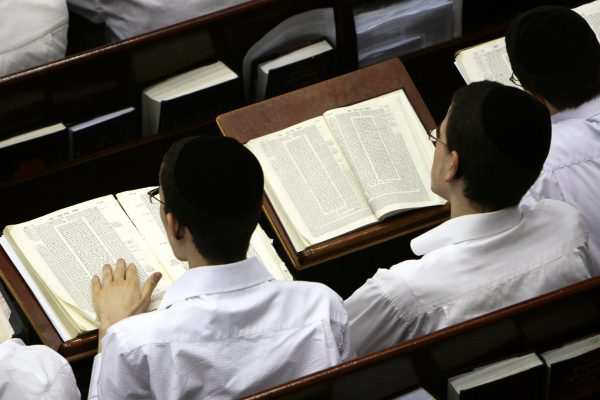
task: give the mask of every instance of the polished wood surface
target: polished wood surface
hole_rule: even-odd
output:
[[[234,138],[244,143],[253,138],[262,136],[285,128],[308,119],[321,115],[329,109],[350,105],[396,90],[403,88],[427,130],[432,129],[436,126],[426,106],[401,61],[397,59],[391,59],[385,62],[377,64],[310,86],[218,116],[217,123],[223,134]],[[449,215],[449,206],[433,207],[405,212],[387,220],[312,246],[300,252],[296,252],[289,237],[268,198],[264,197],[263,208],[293,265],[296,269],[303,269],[388,240],[434,226],[446,220]]]

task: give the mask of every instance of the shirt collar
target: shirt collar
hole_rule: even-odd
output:
[[[521,214],[516,206],[497,211],[485,213],[471,214],[450,219],[437,227],[417,237],[411,241],[411,248],[416,255],[423,255],[439,248],[469,240],[481,238],[499,233],[507,230],[518,224],[521,219]]]
[[[236,263],[192,268],[187,271],[178,279],[174,283],[166,292],[160,304],[159,309],[164,309],[180,301],[196,296],[234,291],[253,286],[274,279],[262,264],[255,258],[253,257]]]
[[[560,111],[552,116],[551,119],[553,124],[564,120],[573,119],[582,119],[584,120],[594,116],[600,114],[600,96],[599,96],[577,107],[567,109]]]

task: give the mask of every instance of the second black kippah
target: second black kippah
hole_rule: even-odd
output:
[[[515,74],[521,79],[529,77],[549,77],[564,74],[577,74],[579,68],[585,68],[586,60],[589,56],[597,57],[598,45],[595,34],[583,17],[568,8],[556,6],[541,6],[518,15],[512,22],[507,31],[506,37],[507,51]]]

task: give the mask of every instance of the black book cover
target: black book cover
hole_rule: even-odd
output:
[[[133,106],[125,109],[90,120],[70,127],[69,130],[69,146],[71,158],[75,158],[127,142],[140,136],[139,121],[138,114]]]
[[[460,400],[542,400],[544,395],[544,382],[545,368],[544,363],[540,365],[518,373],[484,384],[466,390],[462,390],[459,395]]]
[[[218,114],[238,108],[241,104],[241,100],[243,97],[243,90],[240,77],[233,79],[211,87],[169,100],[163,100],[160,106],[159,133],[165,131],[179,127],[190,125],[208,118],[212,119]]]
[[[29,139],[4,147],[0,148],[0,180],[6,180],[30,176],[43,171],[48,167],[64,162],[68,160],[68,138],[66,129],[61,123],[55,132],[41,136]],[[29,133],[24,133],[15,137],[17,139]]]

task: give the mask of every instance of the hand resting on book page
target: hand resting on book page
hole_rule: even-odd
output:
[[[94,307],[99,321],[98,352],[101,352],[102,340],[110,326],[123,319],[147,311],[151,299],[151,295],[163,275],[159,272],[155,272],[147,278],[141,291],[139,287],[139,280],[135,264],[131,263],[127,267],[124,259],[118,259],[114,271],[108,263],[103,266],[103,285],[96,274],[92,279],[92,287]]]

